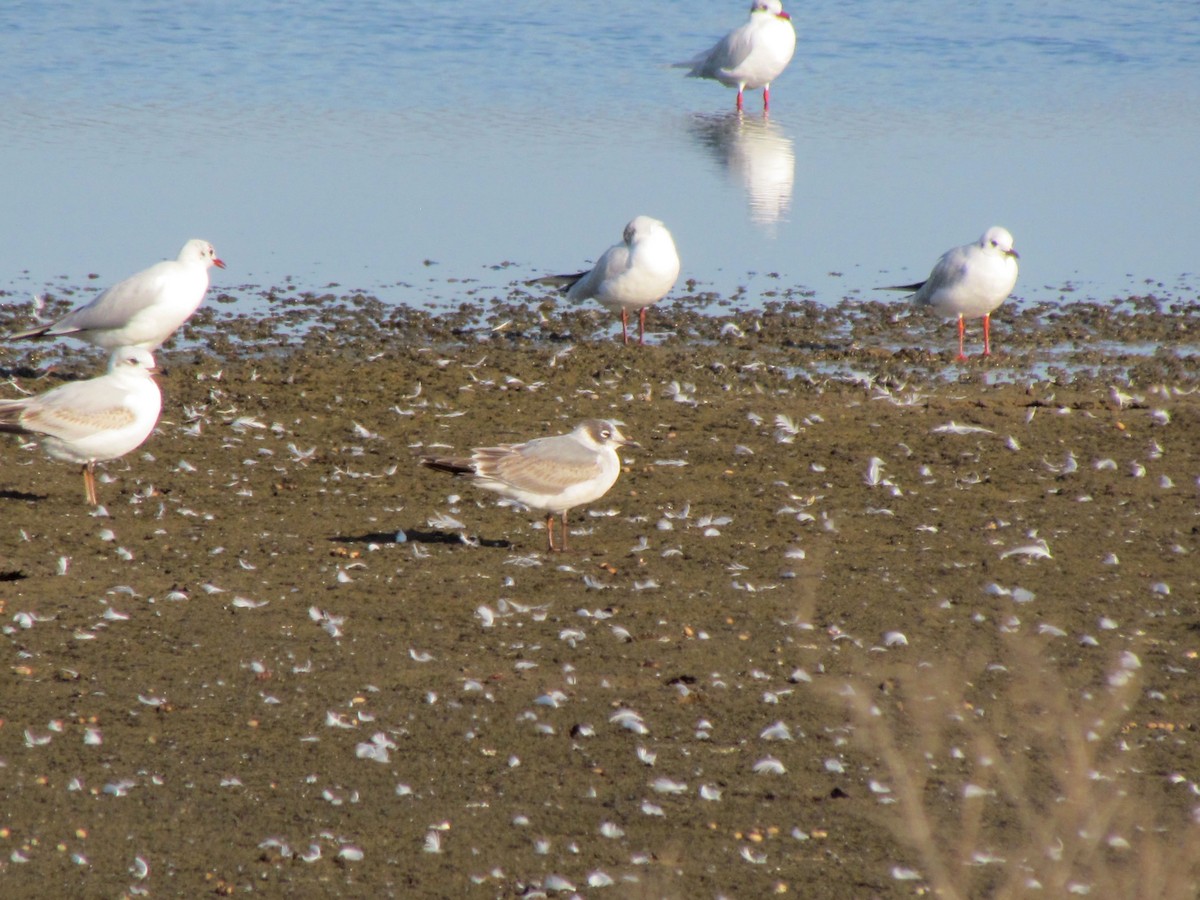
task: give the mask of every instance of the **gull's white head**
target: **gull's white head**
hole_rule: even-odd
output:
[[[202,239],[191,239],[182,248],[178,258],[179,262],[202,262],[206,267],[215,265],[220,268],[225,268],[225,263],[218,257],[212,244]]]
[[[751,7],[751,15],[761,12],[773,15],[779,18],[790,19],[790,15],[783,11],[781,0],[754,0]]]
[[[151,352],[141,347],[127,346],[116,348],[112,353],[109,360],[108,370],[111,374],[119,372],[126,373],[137,372],[152,375],[157,372],[156,362]]]
[[[1015,251],[1013,237],[1008,230],[1000,226],[993,226],[986,231],[980,239],[979,244],[985,251],[993,252],[1012,258],[1019,258],[1019,254]]]
[[[659,231],[667,232],[665,224],[659,220],[643,215],[639,215],[629,222],[626,226],[623,233],[623,239],[626,245],[631,245],[636,240],[645,238]]]

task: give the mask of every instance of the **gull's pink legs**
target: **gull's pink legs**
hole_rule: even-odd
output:
[[[568,548],[568,536],[567,511],[562,512],[562,542],[560,547],[556,548],[553,542],[555,522],[555,517],[553,512],[548,512],[546,522],[548,538],[548,552],[565,552]]]

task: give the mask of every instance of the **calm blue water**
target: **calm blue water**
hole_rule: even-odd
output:
[[[11,0],[0,7],[0,164],[6,174],[0,237],[0,286],[30,292],[97,272],[102,285],[175,253],[189,236],[210,238],[229,266],[213,283],[228,290],[292,278],[301,287],[369,288],[398,303],[446,302],[529,275],[578,269],[618,238],[626,221],[643,212],[667,221],[680,248],[684,275],[721,291],[806,286],[824,300],[869,295],[873,285],[923,277],[939,253],[1001,223],[1013,232],[1022,255],[1021,299],[1124,296],[1150,278],[1178,290],[1195,270],[1200,181],[1200,3],[1094,0],[981,2],[824,0],[789,4],[799,35],[797,58],[774,86],[771,118],[764,123],[756,95],[741,120],[731,115],[733,92],[666,67],[699,51],[745,17],[748,1],[706,0],[569,4],[525,0],[488,4],[218,0],[188,3]]]

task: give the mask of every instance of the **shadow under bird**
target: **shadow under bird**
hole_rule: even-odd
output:
[[[55,459],[81,465],[87,503],[97,505],[94,475],[94,463],[121,457],[140,446],[149,436],[157,423],[161,409],[161,393],[153,378],[156,369],[154,357],[149,351],[136,347],[122,347],[112,353],[106,374],[92,379],[67,383],[35,396],[0,401],[0,431],[34,437],[47,455]]]
[[[954,248],[942,255],[925,281],[907,285],[888,286],[877,289],[913,292],[912,302],[919,307],[929,306],[941,315],[958,317],[959,359],[967,359],[964,350],[965,318],[982,317],[984,330],[984,356],[990,356],[990,316],[1012,293],[1017,279],[1019,254],[1013,247],[1013,237],[1007,229],[994,225],[986,231],[977,242]]]
[[[190,318],[199,307],[209,287],[209,270],[211,266],[225,267],[210,242],[193,238],[185,244],[176,259],[162,261],[108,288],[89,303],[72,311],[59,320],[11,335],[8,340],[64,336],[77,338],[107,350],[131,346],[151,350],[156,349]]]
[[[743,110],[743,90],[763,88],[763,111],[768,112],[770,83],[785,70],[794,53],[796,40],[795,31],[788,13],[784,11],[779,0],[753,0],[747,22],[727,34],[715,46],[686,62],[674,64],[678,68],[689,68],[688,77],[713,79],[728,87],[737,87],[736,109]]]
[[[621,315],[623,341],[628,344],[628,319],[630,311],[636,310],[639,314],[639,345],[644,345],[646,309],[663,298],[674,286],[680,272],[680,262],[672,236],[663,222],[642,214],[630,221],[624,229],[622,243],[611,246],[601,256],[592,269],[575,274],[551,276],[537,280],[537,283],[560,287],[570,302],[581,303],[594,299],[606,308]]]
[[[468,457],[421,457],[421,464],[432,469],[471,479],[475,485],[546,513],[548,552],[568,550],[568,512],[575,507],[593,502],[603,496],[617,480],[621,467],[616,448],[641,446],[624,436],[614,421],[591,419],[584,421],[568,434],[533,439],[522,443],[475,448]],[[556,513],[562,518],[562,546],[554,546],[554,525]]]

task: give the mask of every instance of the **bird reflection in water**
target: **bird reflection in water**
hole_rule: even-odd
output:
[[[751,221],[761,225],[771,225],[786,219],[791,205],[795,176],[795,158],[792,140],[784,134],[777,124],[766,118],[734,112],[720,115],[695,115],[688,128],[700,144],[706,148],[731,177],[740,183],[747,193]]]

